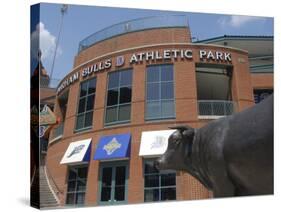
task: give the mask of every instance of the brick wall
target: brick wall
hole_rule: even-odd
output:
[[[239,111],[253,105],[253,86],[261,87],[272,84],[272,77],[266,77],[264,78],[250,75],[249,70],[248,56],[245,52],[229,48],[206,45],[196,45],[190,44],[190,32],[186,29],[173,29],[150,30],[119,36],[97,44],[81,52],[75,59],[74,67],[78,67],[71,72],[79,71],[82,72],[83,68],[92,64],[97,63],[107,58],[112,58],[113,62],[118,55],[123,55],[125,59],[125,64],[119,68],[115,68],[114,64],[106,71],[100,71],[87,78],[97,76],[96,92],[93,121],[93,128],[85,132],[74,133],[77,105],[79,94],[79,82],[75,82],[69,86],[69,93],[65,125],[63,137],[59,140],[50,144],[47,156],[47,165],[51,175],[55,180],[58,186],[64,193],[61,197],[63,203],[65,201],[67,166],[59,163],[70,142],[88,138],[92,138],[92,144],[91,159],[89,166],[86,199],[86,205],[96,205],[98,200],[98,182],[99,162],[93,160],[93,156],[100,137],[104,135],[108,135],[124,133],[131,133],[132,137],[131,142],[131,157],[129,161],[128,203],[140,203],[144,201],[143,158],[138,156],[139,152],[141,136],[141,132],[145,131],[162,130],[168,129],[169,126],[180,124],[187,124],[196,128],[204,126],[209,120],[198,120],[197,101],[196,78],[195,68],[197,64],[211,64],[215,65],[219,62],[212,61],[200,60],[198,52],[201,48],[216,51],[224,51],[232,53],[232,63],[226,63],[220,62],[218,63],[232,67],[233,75],[231,87],[233,100],[237,102],[237,110]],[[145,121],[145,81],[146,65],[153,64],[162,64],[165,63],[172,63],[174,68],[174,82],[176,119],[150,122]],[[108,73],[116,70],[130,68],[133,69],[132,89],[131,122],[127,124],[119,125],[108,127],[104,127],[104,118],[106,101],[107,79]],[[139,64],[130,65],[128,61],[132,53],[169,49],[178,48],[191,49],[193,52],[193,59],[143,62]],[[194,178],[187,173],[177,172],[177,200],[183,200],[200,199],[212,197],[212,193],[205,188]],[[139,47],[145,44],[163,44],[149,47]],[[185,42],[187,44],[164,44],[170,42],[181,43]],[[104,54],[109,54],[106,57],[95,58]],[[55,111],[59,114],[59,108],[56,104]],[[111,53],[120,49],[119,53],[110,54]],[[134,48],[136,49],[122,50],[125,48]],[[80,67],[79,64],[89,62]]]

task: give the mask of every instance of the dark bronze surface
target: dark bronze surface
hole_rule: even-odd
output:
[[[188,126],[183,126],[171,127],[178,130],[169,137],[167,150],[161,157],[154,162],[157,169],[173,169],[187,172],[196,178],[207,188],[213,191],[214,197],[240,196],[273,194],[273,95],[272,95],[260,103],[248,109],[230,116],[213,121],[199,129],[194,129]]]

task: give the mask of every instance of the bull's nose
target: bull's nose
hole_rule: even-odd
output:
[[[160,168],[160,164],[159,160],[155,160],[154,162],[154,166],[158,171]]]

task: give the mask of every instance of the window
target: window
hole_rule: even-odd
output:
[[[132,70],[124,70],[122,71],[117,71],[109,74],[108,77],[107,100],[105,123],[107,125],[122,123],[128,122],[130,121],[131,111],[132,81]]]
[[[144,202],[159,201],[172,200],[176,200],[176,172],[167,170],[163,171],[159,171],[153,166],[154,161],[145,161],[144,168]]]
[[[254,92],[254,99],[256,104],[262,101],[273,93],[273,89],[255,89]]]
[[[225,116],[230,115],[234,113],[234,103],[232,100],[232,90],[231,92],[232,84],[232,67],[209,65],[208,66],[200,64],[197,64],[196,71],[197,94],[198,110],[198,116]]]
[[[128,167],[127,162],[125,162],[111,163],[105,162],[100,164],[100,175],[99,179],[100,183],[99,200],[99,204],[118,204],[123,202],[123,203],[127,201],[127,191]]]
[[[77,114],[76,123],[76,130],[80,130],[87,129],[91,128],[92,124],[95,99],[96,85],[96,78],[92,78],[92,79],[82,82],[80,86],[80,93],[79,97]]]
[[[161,119],[171,118],[175,118],[174,90],[173,65],[156,65],[147,67],[146,84],[146,115],[145,113],[146,120]]]
[[[67,193],[66,204],[71,205],[83,205],[85,200],[86,187],[87,179],[88,167],[71,167],[69,168],[68,179],[68,184]]]

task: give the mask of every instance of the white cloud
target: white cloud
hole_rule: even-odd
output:
[[[32,49],[31,51],[32,57],[36,58],[38,54],[38,44],[40,45],[40,49],[42,53],[41,59],[44,61],[44,60],[48,60],[50,59],[52,60],[54,55],[56,42],[56,37],[49,32],[45,27],[45,25],[41,22],[36,26],[36,30],[32,32],[31,37],[31,41]],[[62,51],[60,47],[58,47],[56,56],[58,56],[62,54]],[[40,35],[40,39],[39,41],[39,37]]]
[[[266,19],[262,17],[244,16],[233,15],[229,17],[223,17],[218,20],[218,23],[223,27],[229,26],[238,28],[242,26],[251,22],[259,21],[263,21],[262,22]]]

